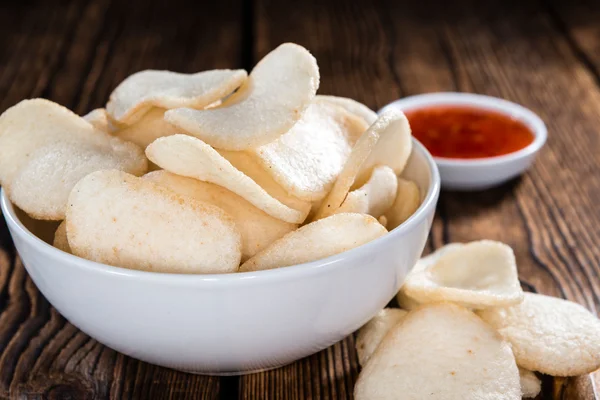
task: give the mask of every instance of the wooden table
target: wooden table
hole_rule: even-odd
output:
[[[258,59],[285,40],[305,45],[319,59],[322,93],[353,97],[376,109],[399,97],[431,91],[461,91],[483,93],[516,101],[542,115],[549,127],[549,141],[533,168],[523,177],[494,190],[477,193],[442,193],[428,251],[447,242],[487,238],[505,241],[516,250],[523,288],[575,300],[596,311],[600,305],[600,206],[600,85],[600,6],[585,2],[455,0],[437,4],[428,0],[355,3],[345,0],[325,5],[320,1],[295,2],[218,0],[204,6],[198,1],[101,0],[93,2],[77,0],[70,2],[19,1],[0,5],[0,112],[24,98],[46,97],[82,113],[103,105],[112,89],[129,74],[147,68],[192,72],[216,68],[252,68]],[[88,337],[63,319],[37,290],[20,263],[2,219],[0,228],[0,396],[25,398],[256,399],[349,399],[359,371],[352,337],[310,357],[274,371],[240,377],[221,378],[191,375],[147,364],[122,355]],[[593,377],[544,382],[543,399],[594,399]]]

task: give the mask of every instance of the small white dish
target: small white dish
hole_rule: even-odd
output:
[[[453,92],[440,92],[412,96],[397,100],[383,107],[379,112],[389,109],[398,109],[406,112],[412,110],[436,106],[445,106],[460,105],[494,111],[518,120],[525,124],[535,136],[533,142],[524,148],[509,154],[493,157],[470,159],[460,159],[440,157],[434,157],[440,173],[442,188],[454,190],[482,190],[499,185],[521,174],[530,167],[536,155],[547,140],[547,129],[541,118],[527,108],[512,102],[497,98],[483,95]]]
[[[416,212],[404,223],[384,236],[352,250],[317,261],[273,270],[219,275],[190,275],[157,273],[125,269],[89,261],[61,251],[50,245],[57,223],[34,221],[12,205],[3,190],[0,198],[1,208],[15,245],[30,276],[49,302],[70,322],[98,341],[127,355],[155,364],[189,372],[222,375],[247,373],[281,366],[321,350],[349,335],[367,321],[393,298],[425,246],[433,218],[440,188],[439,174],[432,157],[416,140],[403,176],[416,182],[422,192],[422,203]]]

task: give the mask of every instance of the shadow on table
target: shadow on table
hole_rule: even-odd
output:
[[[503,202],[513,197],[515,191],[518,187],[522,180],[520,176],[497,187],[479,191],[458,191],[442,190],[438,207],[438,211],[443,215],[452,219],[459,219],[463,217],[471,217],[477,214],[482,213],[491,208],[495,208]],[[448,215],[448,211],[451,211],[451,215]]]

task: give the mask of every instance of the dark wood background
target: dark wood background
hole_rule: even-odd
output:
[[[103,105],[112,89],[129,74],[147,68],[189,72],[217,68],[251,68],[264,54],[286,40],[304,45],[317,57],[321,71],[321,93],[352,97],[376,109],[399,97],[431,91],[461,91],[482,93],[513,100],[539,113],[548,125],[550,138],[538,161],[525,176],[502,187],[479,193],[442,193],[429,248],[449,242],[487,238],[505,241],[515,249],[524,288],[574,300],[597,312],[600,303],[600,204],[600,5],[591,1],[482,1],[478,0],[358,2],[236,0],[200,1],[101,0],[95,1],[75,0],[71,2],[15,1],[0,4],[0,112],[24,98],[46,97],[82,113]],[[143,363],[104,347],[64,320],[39,293],[19,262],[2,219],[0,227],[0,397],[62,399],[114,398],[159,399],[349,399],[359,370],[352,336],[317,354],[278,370],[242,377],[218,378],[185,374]],[[544,379],[543,399],[594,399],[594,378],[587,377],[565,380]]]

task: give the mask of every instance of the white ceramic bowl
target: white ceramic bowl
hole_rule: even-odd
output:
[[[1,198],[2,210],[17,249],[29,274],[39,289],[55,308],[74,325],[103,344],[130,356],[155,364],[190,372],[212,374],[237,374],[278,367],[318,351],[342,339],[365,323],[395,295],[406,275],[422,253],[432,221],[439,192],[439,175],[432,158],[417,141],[404,175],[417,182],[423,194],[422,206],[406,222],[383,237],[347,252],[310,263],[272,270],[224,275],[187,275],[156,273],[123,269],[89,261],[63,252],[42,241],[51,239],[57,223],[34,221],[12,206],[3,190]]]
[[[382,108],[380,112],[390,108],[406,111],[432,106],[453,105],[461,105],[495,111],[516,119],[524,123],[535,136],[534,141],[526,147],[518,151],[505,155],[493,157],[474,159],[458,159],[439,157],[433,157],[440,171],[442,188],[446,189],[461,190],[481,190],[499,185],[523,173],[532,163],[537,153],[547,140],[547,130],[545,124],[536,114],[520,105],[501,99],[488,96],[465,93],[445,92],[443,93],[431,93],[407,97],[393,102]]]

